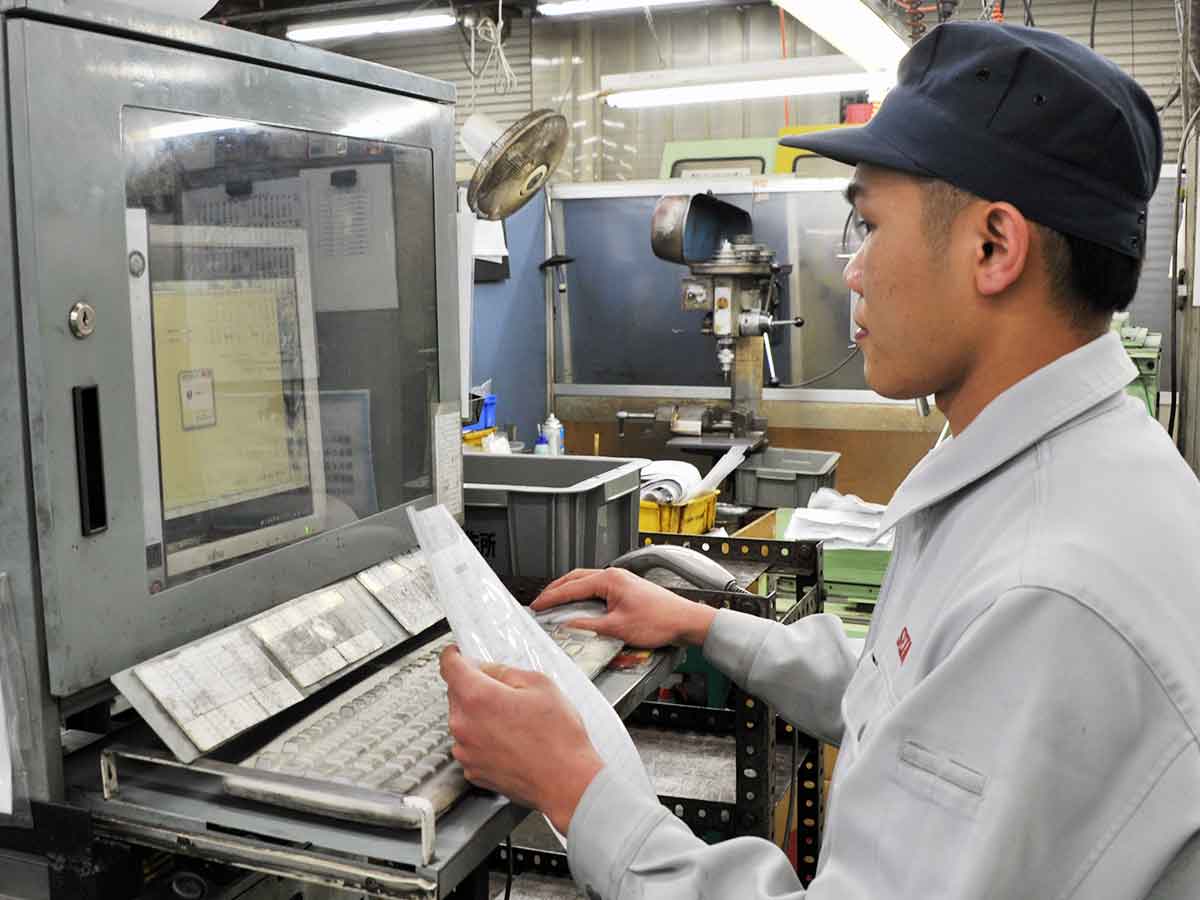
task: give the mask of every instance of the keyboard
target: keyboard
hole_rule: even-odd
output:
[[[446,687],[439,673],[439,653],[453,638],[449,635],[383,668],[293,726],[240,764],[249,771],[225,779],[225,790],[234,795],[306,812],[381,825],[415,828],[420,826],[419,813],[399,801],[402,796],[427,799],[437,816],[453,805],[470,787],[451,752],[452,740],[448,733]],[[622,649],[622,641],[548,622],[543,628],[590,678],[595,678]],[[287,777],[257,778],[259,771]]]

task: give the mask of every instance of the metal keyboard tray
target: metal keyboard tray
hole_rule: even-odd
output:
[[[151,730],[139,723],[105,742],[86,748],[66,760],[69,798],[92,812],[95,830],[102,835],[302,880],[360,891],[376,897],[441,899],[480,864],[528,812],[493,794],[474,789],[437,820],[431,860],[422,862],[421,834],[347,822],[258,804],[225,794],[219,775],[202,773],[189,766],[150,765],[120,758],[119,793],[106,801],[100,774],[101,752],[123,745],[144,750],[158,746]],[[649,666],[641,670],[603,672],[594,682],[623,719],[666,680],[680,660],[680,652],[669,648],[655,654]]]

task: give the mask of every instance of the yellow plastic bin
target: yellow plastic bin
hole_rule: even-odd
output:
[[[713,490],[686,503],[678,504],[662,504],[648,500],[641,500],[639,511],[639,529],[643,532],[702,534],[712,529],[716,520],[716,505],[719,491]]]

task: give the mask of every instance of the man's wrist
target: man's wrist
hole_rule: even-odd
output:
[[[688,609],[685,615],[681,635],[681,639],[684,644],[692,646],[703,646],[717,611],[705,604],[688,601]]]
[[[562,777],[556,778],[555,788],[549,801],[542,810],[556,830],[562,835],[566,835],[575,812],[584,793],[603,768],[604,762],[594,750],[589,748],[590,752],[569,767]]]

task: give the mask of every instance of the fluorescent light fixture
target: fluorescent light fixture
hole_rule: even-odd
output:
[[[539,13],[549,16],[566,16],[638,10],[648,7],[696,5],[710,1],[708,0],[561,0],[561,2],[539,3],[536,9]]]
[[[286,37],[290,40],[300,42],[316,42],[361,37],[373,35],[435,30],[456,25],[457,19],[448,12],[435,13],[394,17],[335,21],[321,24],[302,25],[287,30]]]
[[[879,72],[863,72],[846,56],[823,56],[780,60],[770,62],[635,73],[602,77],[602,87],[606,103],[614,108],[635,109],[672,105],[683,105],[861,91],[876,92],[889,86],[895,77]]]
[[[254,124],[248,121],[223,118],[196,117],[191,119],[150,127],[143,136],[153,139],[162,139],[210,133],[248,127]]]
[[[777,5],[868,71],[894,71],[897,64],[908,48],[908,44],[872,9],[862,0],[773,0]]]

